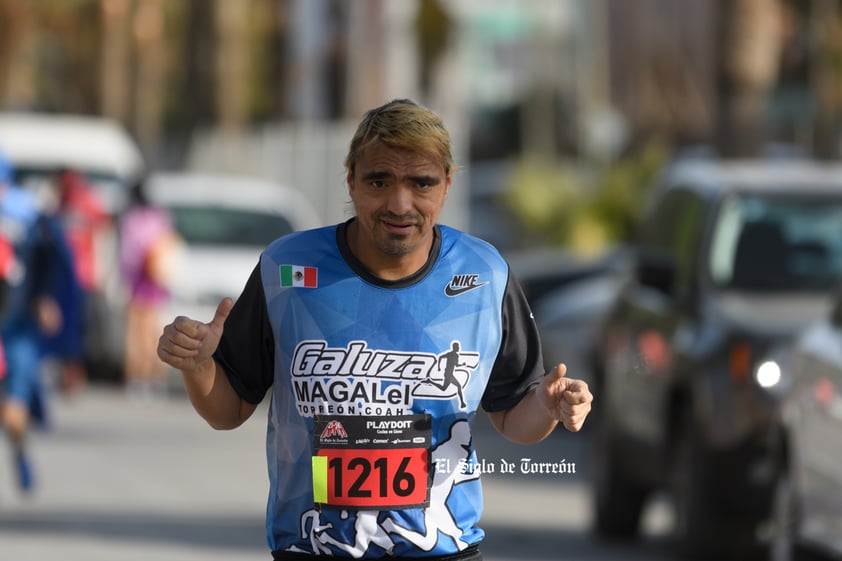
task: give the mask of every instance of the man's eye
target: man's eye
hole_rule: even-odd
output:
[[[374,180],[370,182],[370,184],[373,188],[380,189],[384,187],[385,187],[385,182],[381,180]]]

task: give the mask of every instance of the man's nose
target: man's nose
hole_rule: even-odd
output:
[[[390,192],[387,202],[387,210],[391,213],[397,215],[403,215],[412,211],[413,207],[413,191],[410,186],[399,184]]]

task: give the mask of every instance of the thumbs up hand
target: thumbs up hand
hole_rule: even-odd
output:
[[[183,316],[176,317],[173,322],[165,326],[159,339],[157,351],[158,357],[164,362],[186,373],[196,370],[204,365],[210,360],[218,345],[224,329],[224,324],[233,306],[233,300],[225,297],[219,304],[211,321],[206,323]]]

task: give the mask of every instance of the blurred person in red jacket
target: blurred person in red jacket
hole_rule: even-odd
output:
[[[74,170],[66,169],[60,172],[57,179],[60,190],[60,204],[59,209],[66,237],[73,253],[75,268],[81,286],[87,292],[100,289],[102,268],[97,250],[100,238],[111,224],[111,218],[97,194],[82,174]]]
[[[81,290],[82,304],[82,315],[78,318],[84,338],[87,331],[87,324],[92,316],[88,309],[93,305],[92,294],[102,290],[102,271],[104,267],[101,251],[104,238],[111,229],[111,217],[93,188],[83,174],[73,169],[61,169],[55,175],[51,187],[54,191],[51,195],[53,202],[48,204],[47,212],[56,215],[60,223],[72,256],[74,270]],[[81,390],[87,382],[87,372],[83,355],[72,359],[64,360],[61,369],[61,389],[70,392]],[[51,354],[51,350],[48,345],[47,353]]]

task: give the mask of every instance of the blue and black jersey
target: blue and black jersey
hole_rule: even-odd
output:
[[[267,538],[273,553],[301,552],[350,558],[443,556],[456,553],[480,542],[484,534],[477,525],[482,509],[482,495],[470,428],[477,410],[502,411],[514,406],[544,376],[539,336],[525,297],[503,257],[487,243],[446,226],[435,227],[435,240],[426,265],[411,277],[388,282],[369,274],[348,249],[344,224],[286,235],[267,247],[231,312],[215,358],[223,366],[236,392],[247,401],[258,404],[271,389],[267,437],[270,493],[267,509]]]

